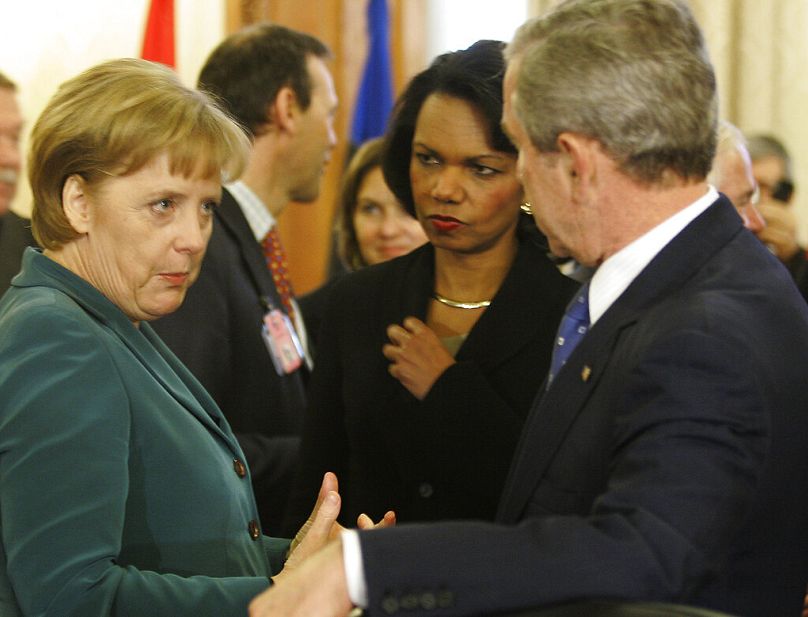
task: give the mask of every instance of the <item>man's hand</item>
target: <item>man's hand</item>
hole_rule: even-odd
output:
[[[782,262],[788,262],[800,248],[797,242],[797,229],[796,217],[789,207],[775,203],[761,203],[756,206],[767,225],[756,235]]]
[[[384,355],[391,363],[388,369],[391,375],[400,381],[404,387],[419,400],[423,400],[435,382],[446,369],[456,362],[443,346],[437,336],[426,324],[414,317],[406,317],[402,325],[392,325],[388,327],[387,333],[391,343],[384,345],[382,351]]]
[[[249,617],[345,617],[353,608],[349,598],[343,561],[341,540],[337,539],[315,554],[279,580],[266,591],[257,596],[249,605]]]

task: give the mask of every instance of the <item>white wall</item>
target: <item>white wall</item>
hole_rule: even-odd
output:
[[[441,53],[465,48],[480,39],[493,39],[507,41],[511,39],[517,27],[528,18],[528,0],[430,0],[427,6],[428,42],[427,57],[430,59]]]
[[[107,59],[139,56],[149,0],[27,0],[3,11],[0,51],[0,70],[17,83],[19,100],[28,130],[60,83],[87,68]],[[185,83],[192,85],[207,55],[223,36],[225,24],[224,3],[220,0],[175,0],[176,55],[178,72]],[[19,187],[13,209],[26,214],[30,211],[30,191],[25,180]],[[24,138],[23,153],[27,152]]]

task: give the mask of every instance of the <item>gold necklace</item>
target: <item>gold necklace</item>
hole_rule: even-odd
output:
[[[434,299],[443,304],[453,308],[466,309],[476,309],[488,307],[491,303],[492,300],[487,300],[472,302],[462,302],[449,299],[435,291],[432,296]]]

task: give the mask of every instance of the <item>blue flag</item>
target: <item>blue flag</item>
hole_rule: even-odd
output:
[[[354,146],[358,146],[368,139],[380,136],[384,133],[393,104],[393,92],[389,43],[389,21],[387,0],[369,0],[367,7],[367,23],[369,39],[369,48],[362,79],[355,106],[351,134],[351,141]]]

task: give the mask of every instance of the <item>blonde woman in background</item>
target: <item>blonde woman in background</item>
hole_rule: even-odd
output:
[[[344,174],[335,214],[336,249],[340,260],[347,271],[356,271],[366,266],[377,264],[408,253],[426,242],[427,237],[419,221],[408,212],[387,185],[382,172],[382,161],[384,150],[383,138],[376,138],[366,142],[355,152]],[[334,279],[300,299],[299,303],[311,340],[316,341],[326,300]]]

